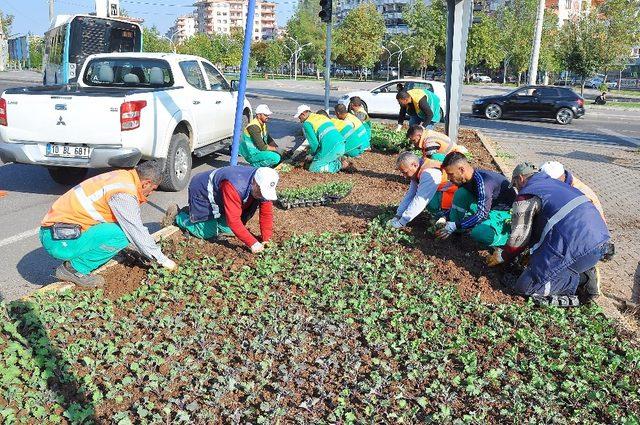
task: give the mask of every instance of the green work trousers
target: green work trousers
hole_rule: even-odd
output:
[[[339,172],[342,166],[341,159],[345,152],[345,144],[341,135],[338,131],[334,131],[322,137],[323,139],[317,152],[314,154],[313,159],[309,167],[309,172],[322,173],[335,173]]]
[[[496,247],[505,245],[509,239],[510,231],[510,211],[491,210],[487,219],[481,222],[471,229],[470,234],[471,238],[484,245]],[[449,218],[450,221],[458,222],[462,221],[465,217],[474,214],[477,210],[477,197],[464,188],[460,188],[455,192]]]
[[[230,228],[228,227],[224,216],[217,218],[212,218],[206,221],[195,223],[191,223],[188,212],[181,211],[176,217],[175,221],[177,226],[182,229],[187,231],[192,235],[198,238],[207,240],[216,238],[220,234],[233,234]]]
[[[352,157],[357,157],[361,155],[370,144],[370,138],[368,135],[366,127],[363,125],[356,130],[346,139],[345,144],[345,156]]]
[[[51,228],[40,228],[40,240],[45,250],[54,258],[65,261],[69,261],[74,269],[81,274],[88,274],[106,263],[120,251],[129,245],[129,241],[120,226],[115,223],[99,223],[82,232],[80,238],[68,240],[53,240]]]
[[[257,167],[274,167],[280,163],[281,157],[279,153],[274,151],[269,150],[261,151],[258,149],[254,148],[247,153],[242,155],[247,162],[252,166]]]

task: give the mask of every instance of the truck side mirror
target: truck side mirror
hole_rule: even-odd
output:
[[[237,80],[231,80],[231,91],[238,91],[239,85],[239,81]]]

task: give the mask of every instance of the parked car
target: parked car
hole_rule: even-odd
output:
[[[383,68],[378,71],[377,73],[377,77],[380,78],[385,79],[392,78],[396,78],[398,77],[397,68],[390,67],[388,71],[387,68]]]
[[[6,90],[0,98],[0,158],[5,162],[45,165],[54,181],[63,184],[71,184],[84,179],[89,168],[132,167],[140,161],[159,158],[165,159],[164,182],[161,188],[171,191],[179,191],[189,183],[193,155],[202,156],[228,147],[233,133],[237,93],[234,82],[230,84],[214,65],[201,57],[166,53],[112,53],[92,55],[85,61],[77,85],[14,88]],[[250,103],[244,98],[244,120],[250,119],[252,113]]]
[[[558,124],[565,125],[570,123],[575,118],[579,118],[585,114],[584,99],[574,92],[571,88],[554,86],[526,86],[517,89],[505,95],[486,97],[475,100],[472,106],[473,115],[480,115],[492,120],[500,119],[505,116],[554,118]]]
[[[595,77],[586,81],[584,86],[587,88],[599,89],[600,86],[604,83],[604,79],[600,77]],[[606,85],[608,89],[613,89],[617,88],[617,82],[613,81],[607,81]]]
[[[338,102],[348,106],[350,97],[358,96],[362,99],[364,107],[370,115],[398,116],[400,108],[396,99],[397,91],[397,84],[402,83],[406,90],[417,88],[426,89],[435,93],[440,98],[441,115],[444,119],[444,111],[446,111],[446,97],[445,88],[443,83],[434,81],[417,79],[396,79],[382,84],[370,90],[364,90],[347,93],[340,98]]]
[[[490,77],[486,75],[482,74],[473,74],[472,76],[472,80],[475,82],[487,83],[491,83],[492,81]]]

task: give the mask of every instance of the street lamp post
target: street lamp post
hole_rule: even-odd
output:
[[[291,37],[287,37],[290,39],[295,43],[296,47],[294,53],[294,80],[297,80],[298,66],[297,68],[299,54],[305,46],[311,45],[311,43],[307,43],[303,45],[300,45],[298,41]]]
[[[294,55],[294,51],[290,48],[284,43],[283,42],[283,46],[290,52],[289,67],[289,75],[291,79],[292,73],[292,63]]]
[[[173,49],[173,53],[176,53],[177,51],[176,45],[174,41],[173,40],[176,35],[181,31],[177,30],[171,34],[171,37],[169,37],[165,35],[163,35],[163,37],[169,40],[171,44]]]
[[[393,52],[393,54],[388,48],[383,45],[382,44],[382,48],[388,53],[387,64],[387,82],[390,78],[390,63],[391,57],[397,52]]]
[[[403,49],[396,43],[392,40],[390,40],[391,43],[395,45],[398,49],[398,62],[397,60],[398,68],[398,78],[401,78],[401,67],[400,69],[401,64],[402,56],[404,52],[413,47],[413,45],[411,45]]]

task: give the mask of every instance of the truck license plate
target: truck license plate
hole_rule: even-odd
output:
[[[90,158],[91,154],[91,148],[83,146],[58,145],[49,143],[46,147],[46,156],[54,157],[75,158]]]

